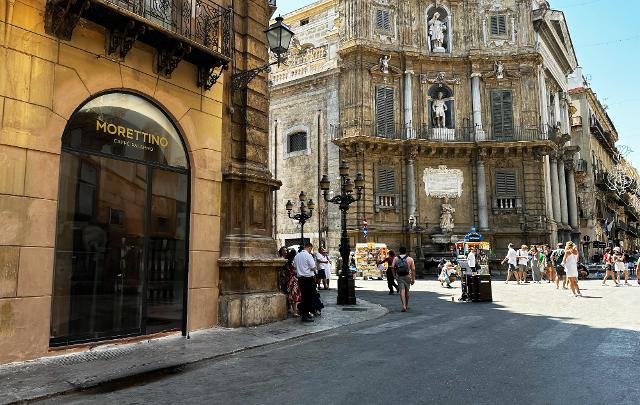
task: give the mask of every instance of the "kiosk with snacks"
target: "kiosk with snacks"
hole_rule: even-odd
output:
[[[489,268],[488,259],[491,249],[489,242],[484,242],[484,237],[473,229],[470,233],[465,236],[464,240],[456,242],[455,251],[456,256],[463,273],[468,275],[462,277],[462,293],[461,301],[484,302],[492,302],[491,279]],[[467,258],[471,248],[474,248],[476,256],[476,270],[469,269]]]
[[[365,280],[370,278],[381,279],[386,272],[386,267],[382,272],[378,267],[377,262],[386,258],[388,254],[387,244],[382,243],[356,243],[355,258],[357,273],[362,275]]]

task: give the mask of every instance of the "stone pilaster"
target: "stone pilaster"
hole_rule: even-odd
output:
[[[568,208],[567,189],[567,185],[565,171],[564,161],[562,159],[558,159],[557,167],[559,182],[560,199],[561,219],[561,223],[566,226],[568,225]]]
[[[572,229],[577,230],[579,226],[578,217],[578,212],[576,190],[575,176],[574,169],[574,164],[573,160],[566,162],[567,197],[568,199],[569,223]]]
[[[480,83],[481,73],[474,73],[471,75],[472,85],[472,99],[473,121],[475,129],[475,134],[476,140],[480,141],[485,139],[485,136],[482,123],[482,111],[481,98]]]
[[[558,164],[556,156],[552,156],[550,160],[551,194],[552,205],[553,211],[553,218],[558,225],[562,222],[561,211],[560,183],[559,179],[558,170]]]
[[[413,150],[409,150],[406,163],[407,181],[407,212],[409,217],[415,217],[416,213],[416,192],[415,171],[414,160],[416,156],[417,151]]]
[[[258,325],[286,318],[286,297],[278,291],[278,269],[283,262],[276,258],[276,241],[272,238],[273,218],[272,194],[282,184],[273,178],[268,168],[268,120],[269,94],[266,73],[258,76],[248,84],[247,88],[234,91],[229,85],[231,81],[228,75],[225,81],[225,91],[233,106],[224,112],[226,127],[222,132],[230,134],[223,139],[222,231],[219,290],[219,323],[223,326],[232,327]],[[265,0],[236,0],[234,4],[235,20],[235,65],[238,70],[249,69],[266,64],[268,60],[266,39],[263,32],[268,26],[273,10]]]
[[[413,122],[413,98],[412,94],[413,86],[413,76],[414,72],[410,70],[407,70],[404,75],[404,117],[405,135],[407,139],[415,139],[415,128]]]
[[[483,150],[478,155],[476,164],[477,172],[477,186],[478,216],[479,227],[481,232],[486,232],[489,230],[488,219],[488,210],[486,190],[486,178],[484,156]]]

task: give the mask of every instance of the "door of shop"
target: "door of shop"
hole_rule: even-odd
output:
[[[65,130],[61,155],[51,333],[50,345],[54,346],[180,329],[184,329],[186,315],[185,306],[186,301],[189,175],[184,147],[175,127],[162,111],[145,99],[130,93],[109,93],[93,99],[76,112]]]

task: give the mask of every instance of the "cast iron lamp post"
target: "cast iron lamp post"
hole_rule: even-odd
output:
[[[361,200],[364,187],[364,178],[361,172],[357,174],[354,183],[349,177],[349,167],[346,161],[342,161],[339,167],[340,179],[340,193],[332,198],[329,197],[329,190],[331,185],[327,175],[323,175],[320,185],[325,201],[338,205],[341,212],[341,238],[339,251],[342,259],[342,267],[338,281],[338,292],[337,305],[356,305],[355,288],[355,283],[350,273],[349,266],[350,246],[347,231],[346,215],[350,205],[355,202]],[[356,196],[352,194],[356,188]]]
[[[286,209],[288,213],[288,217],[297,221],[301,226],[301,240],[299,250],[300,252],[304,247],[304,224],[312,217],[313,211],[315,207],[313,200],[309,200],[305,204],[306,196],[302,190],[299,196],[300,203],[299,208],[300,212],[296,214],[292,215],[293,203],[289,199],[286,204]]]

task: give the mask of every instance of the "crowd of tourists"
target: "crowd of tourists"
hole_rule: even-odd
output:
[[[579,264],[579,255],[577,245],[570,241],[565,244],[559,242],[555,250],[548,245],[532,246],[522,245],[517,251],[513,244],[509,244],[508,251],[501,264],[508,264],[508,271],[505,283],[509,283],[513,277],[517,285],[528,283],[529,274],[533,283],[555,283],[556,289],[560,289],[560,281],[563,289],[570,289],[575,297],[582,297],[578,281],[581,278],[587,278],[588,270],[583,266]],[[622,252],[620,247],[606,249],[603,258],[605,275],[602,283],[607,286],[606,282],[609,277],[614,280],[615,285],[619,287],[623,276],[625,285],[629,285],[629,272],[635,267],[640,266],[640,260],[634,264],[629,255]]]
[[[328,290],[330,286],[332,264],[327,249],[320,247],[314,256],[312,243],[306,243],[299,252],[283,247],[279,249],[279,256],[287,260],[280,272],[280,288],[287,296],[289,314],[294,317],[300,317],[303,322],[313,322],[315,316],[320,316],[323,306],[319,293],[320,289]]]

